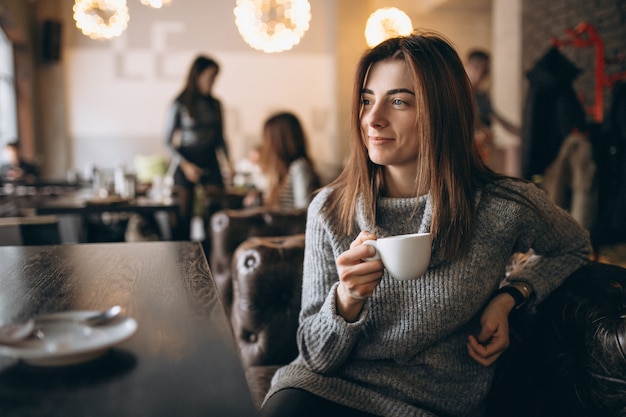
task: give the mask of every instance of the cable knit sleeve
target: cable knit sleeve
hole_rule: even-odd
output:
[[[508,276],[509,281],[525,281],[532,285],[534,290],[533,303],[538,303],[563,282],[565,278],[577,269],[588,262],[591,252],[589,233],[564,210],[551,202],[544,191],[531,184],[522,184],[523,191],[544,215],[540,216],[528,207],[522,205],[522,210],[528,211],[517,216],[518,221],[516,227],[518,234],[515,251],[525,253],[531,250],[535,254],[527,260],[523,268],[514,271]],[[506,217],[501,219],[506,222]]]
[[[338,272],[334,261],[340,252],[349,248],[349,238],[344,242],[333,242],[327,230],[331,225],[323,221],[319,211],[326,192],[323,192],[314,199],[309,207],[307,221],[304,264],[302,304],[298,334],[298,341],[301,358],[309,369],[317,373],[328,374],[342,365],[351,352],[368,311],[366,303],[357,322],[347,323],[336,311],[335,295],[338,282]]]

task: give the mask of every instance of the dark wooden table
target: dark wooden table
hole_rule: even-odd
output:
[[[108,212],[130,212],[142,214],[152,214],[159,211],[172,212],[176,213],[178,210],[178,206],[173,200],[165,201],[155,201],[145,197],[139,197],[127,200],[115,198],[115,195],[110,198],[93,198],[89,192],[91,190],[81,190],[81,191],[61,196],[57,198],[42,200],[34,207],[34,211],[39,215],[52,214],[77,214],[81,215],[88,214]]]
[[[54,215],[77,218],[81,229],[74,233],[79,236],[70,236],[63,239],[73,243],[78,242],[85,242],[100,241],[89,234],[91,216],[99,216],[104,213],[139,214],[145,216],[152,216],[154,223],[158,230],[162,240],[171,240],[173,236],[170,224],[175,224],[181,221],[179,208],[176,202],[172,199],[164,201],[155,201],[143,196],[131,199],[122,199],[115,196],[110,196],[103,198],[95,198],[92,190],[83,188],[78,190],[49,198],[39,198],[30,210],[37,215]],[[168,219],[167,215],[172,215],[172,220]],[[64,237],[64,229],[61,236]]]
[[[0,322],[14,322],[39,314],[70,310],[98,310],[119,303],[127,316],[132,316],[138,323],[137,332],[101,357],[86,363],[60,367],[40,367],[27,364],[14,358],[0,357],[0,416],[116,416],[202,416],[239,417],[256,415],[229,323],[224,313],[201,244],[188,242],[146,242],[15,247],[0,247]]]

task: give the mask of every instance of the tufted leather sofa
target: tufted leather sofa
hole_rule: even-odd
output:
[[[576,271],[533,312],[523,311],[512,317],[513,335],[510,347],[500,361],[500,367],[490,398],[491,416],[506,415],[512,417],[536,416],[541,417],[626,417],[626,269],[617,266],[593,262]]]
[[[240,209],[222,209],[212,215],[210,223],[210,237],[211,245],[209,251],[209,263],[226,313],[230,316],[232,301],[232,269],[231,265],[233,254],[238,246],[249,237],[290,235],[304,233],[306,225],[306,209],[270,209],[263,207]]]
[[[255,237],[247,239],[239,246],[234,254],[232,265],[233,296],[231,321],[233,326],[233,331],[240,353],[253,398],[259,408],[268,389],[274,372],[281,366],[288,363],[297,356],[296,334],[301,301],[301,282],[305,243],[303,234],[281,237]]]
[[[233,330],[239,346],[244,367],[286,364],[297,356],[296,333],[300,308],[302,266],[304,253],[304,233],[281,237],[255,237],[247,239],[237,249],[234,255],[233,270],[233,287],[232,322]]]
[[[626,268],[593,262],[570,275],[566,282],[533,311],[519,309],[511,317],[511,345],[499,361],[493,388],[487,403],[488,417],[622,417],[626,416]],[[260,407],[275,370],[292,360],[297,354],[295,337],[300,306],[302,261],[304,250],[304,236],[248,239],[238,248],[233,257],[233,287],[232,318],[234,334],[239,346],[251,392],[256,403]]]

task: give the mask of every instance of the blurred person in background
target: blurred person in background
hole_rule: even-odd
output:
[[[520,136],[520,128],[508,120],[495,110],[490,99],[488,89],[488,84],[490,72],[490,56],[488,52],[478,49],[472,49],[467,55],[464,67],[474,90],[477,119],[477,124],[475,138],[481,156],[486,163],[489,163],[494,150],[493,125],[497,123],[501,125],[506,131],[516,136]]]
[[[198,200],[202,193],[210,199],[218,200],[225,190],[225,181],[222,171],[223,167],[232,172],[228,156],[228,151],[223,130],[223,118],[221,102],[212,95],[213,86],[219,71],[219,65],[215,60],[206,56],[198,56],[193,62],[189,70],[185,86],[171,104],[166,129],[166,142],[178,166],[174,174],[174,193],[180,206],[181,222],[178,237],[185,240],[190,238],[190,224],[195,210],[197,215],[203,210]],[[211,213],[203,213],[208,218]],[[201,186],[198,192],[197,185]]]
[[[34,164],[24,159],[21,155],[18,142],[10,142],[4,146],[2,154],[2,164],[0,168],[0,178],[4,181],[12,181],[21,182],[19,181],[31,182],[36,181],[40,175],[38,167]]]
[[[280,112],[269,117],[264,123],[262,140],[259,157],[259,165],[265,181],[265,191],[253,190],[244,198],[244,204],[248,206],[261,204],[265,206],[284,209],[299,208],[306,208],[309,204],[315,191],[320,185],[319,177],[315,170],[307,149],[307,137],[297,116],[289,112]]]

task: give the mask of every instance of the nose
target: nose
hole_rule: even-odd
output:
[[[365,125],[369,127],[378,128],[386,127],[388,124],[384,111],[378,103],[377,103],[365,109],[362,120]]]

